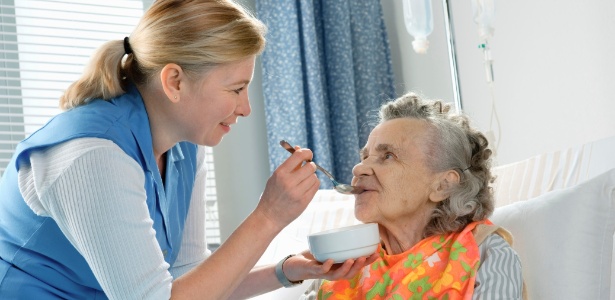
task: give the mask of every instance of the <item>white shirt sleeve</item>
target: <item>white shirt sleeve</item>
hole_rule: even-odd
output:
[[[154,232],[145,199],[144,176],[140,166],[111,141],[97,138],[81,138],[69,141],[42,151],[32,153],[29,165],[24,164],[19,173],[19,186],[25,200],[36,214],[53,218],[67,238],[86,260],[107,296],[112,299],[170,299],[172,278],[168,270],[169,266],[164,260]]]
[[[207,249],[205,228],[206,212],[206,175],[205,150],[204,146],[199,146],[197,154],[197,171],[195,179],[195,184],[192,193],[190,206],[183,233],[181,247],[173,267],[169,270],[173,278],[177,278],[196,266],[210,255],[211,251]]]

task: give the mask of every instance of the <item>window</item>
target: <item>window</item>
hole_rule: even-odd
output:
[[[94,50],[108,40],[121,39],[129,34],[136,25],[145,8],[149,7],[154,0],[67,0],[49,1],[27,0],[0,0],[0,177],[4,172],[16,146],[19,142],[41,126],[51,117],[59,113],[58,100],[65,88],[79,77]],[[215,174],[213,168],[213,152],[208,148],[207,157],[208,170],[207,204],[208,212],[206,221],[208,241],[216,247],[220,240],[215,181]]]

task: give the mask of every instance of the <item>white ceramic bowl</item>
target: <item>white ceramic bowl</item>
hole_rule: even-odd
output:
[[[350,258],[358,258],[364,256],[368,256],[375,252],[380,241],[378,226],[376,223],[367,223],[338,228],[315,233],[308,236],[308,240],[310,251],[317,261],[323,262],[329,259],[333,259],[335,263],[340,263]]]

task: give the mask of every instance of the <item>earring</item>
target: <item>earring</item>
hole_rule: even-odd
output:
[[[175,94],[174,99],[175,100],[177,100],[177,96]]]

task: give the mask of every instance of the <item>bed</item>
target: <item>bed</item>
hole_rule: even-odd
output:
[[[615,299],[615,265],[612,259],[614,250],[613,237],[615,230],[615,136],[569,148],[536,156],[528,159],[494,168],[494,173],[497,177],[494,187],[496,210],[490,219],[495,223],[509,230],[514,236],[513,247],[520,256],[529,299]],[[360,223],[354,217],[352,196],[343,195],[331,190],[320,190],[304,213],[286,228],[276,237],[262,257],[258,264],[275,263],[284,256],[307,249],[307,235],[313,232]],[[307,281],[300,286],[278,290],[254,299],[297,299],[311,282]]]

